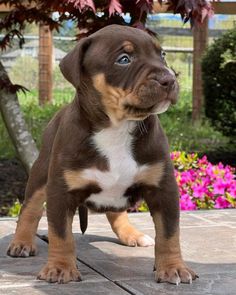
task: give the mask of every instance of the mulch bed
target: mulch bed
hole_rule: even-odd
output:
[[[15,159],[6,159],[4,160],[0,160],[0,216],[6,216],[9,209],[14,203],[17,199],[23,201],[24,197],[24,193],[27,180],[27,175],[23,167],[19,161]]]

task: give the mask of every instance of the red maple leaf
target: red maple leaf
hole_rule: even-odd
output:
[[[93,0],[70,0],[66,2],[71,3],[73,3],[74,7],[80,10],[81,11],[87,8],[91,8],[95,13],[96,11],[96,10]]]
[[[119,14],[123,13],[122,12],[122,7],[119,1],[120,0],[112,0],[110,1],[109,10],[109,16],[110,16],[116,12]]]

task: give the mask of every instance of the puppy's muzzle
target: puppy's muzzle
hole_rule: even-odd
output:
[[[152,81],[156,83],[156,87],[160,89],[158,92],[163,91],[161,92],[166,93],[166,95],[162,95],[164,96],[155,98],[161,102],[165,97],[173,104],[175,104],[177,100],[178,89],[178,85],[175,77],[174,76],[169,74],[170,75],[165,75],[160,78],[159,78],[155,75],[151,75],[148,77],[150,81]]]
[[[171,104],[175,104],[177,100],[178,96],[178,84],[174,76],[170,74],[165,75],[161,76],[161,77],[155,74],[150,74],[142,84],[140,84],[137,90],[137,95],[139,99],[139,103],[135,107],[141,108],[145,111],[152,113],[161,113],[166,111]]]

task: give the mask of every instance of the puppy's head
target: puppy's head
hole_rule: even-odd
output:
[[[85,91],[89,102],[91,96],[94,102],[94,94],[99,102],[99,107],[103,109],[113,123],[124,119],[131,120],[142,120],[151,114],[165,112],[170,105],[176,102],[178,94],[178,84],[176,80],[175,73],[167,67],[162,49],[154,39],[146,33],[138,29],[116,25],[112,25],[104,28],[87,38],[82,39],[76,46],[61,62],[60,66],[63,74],[67,80],[73,84],[75,88],[81,92]],[[89,90],[93,95],[89,95]]]

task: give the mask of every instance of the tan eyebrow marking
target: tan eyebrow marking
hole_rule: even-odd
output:
[[[134,45],[129,41],[124,41],[122,45],[124,50],[128,53],[132,53],[134,50]]]

